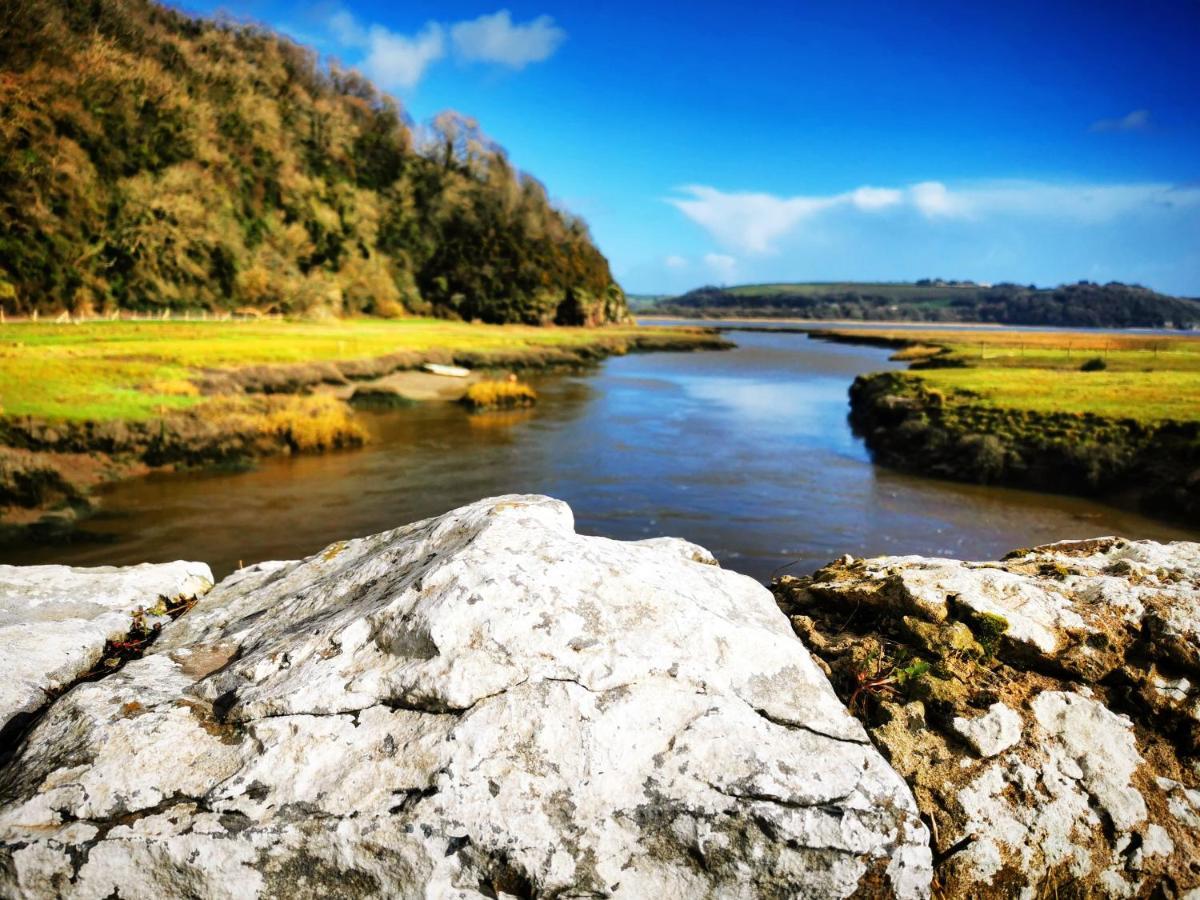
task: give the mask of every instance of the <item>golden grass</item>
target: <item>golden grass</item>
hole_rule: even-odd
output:
[[[933,346],[921,344],[915,344],[896,351],[890,358],[895,361],[912,361],[926,359],[936,356],[944,352],[943,348],[937,346]]]
[[[502,380],[486,380],[471,384],[462,400],[474,409],[509,408],[533,405],[537,399],[537,395],[533,388],[523,382]]]
[[[234,369],[243,366],[371,359],[398,352],[435,353],[525,354],[620,343],[651,334],[683,346],[697,338],[696,332],[623,326],[592,329],[583,328],[483,325],[424,318],[398,320],[342,319],[315,321],[153,322],[97,322],[75,325],[44,323],[11,323],[0,326],[0,405],[8,415],[74,420],[147,420],[209,401],[180,386],[205,370]]]
[[[200,389],[195,383],[181,379],[163,380],[154,382],[146,386],[146,392],[171,397],[196,397],[200,395]]]
[[[346,404],[331,396],[288,397],[285,406],[266,414],[264,430],[284,440],[294,449],[300,452],[314,452],[361,444],[366,441],[367,433],[360,424],[353,419],[353,413]]]
[[[246,437],[260,436],[270,439],[272,443],[284,443],[296,452],[316,452],[360,445],[367,440],[367,432],[354,418],[352,409],[344,402],[328,395],[302,396],[237,396],[216,398],[190,413],[208,426],[221,432]]]

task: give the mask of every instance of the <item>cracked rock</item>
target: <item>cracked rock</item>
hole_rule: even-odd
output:
[[[0,731],[39,710],[60,690],[98,664],[107,641],[119,639],[129,631],[135,609],[153,607],[161,595],[171,600],[204,594],[212,585],[212,574],[207,564],[190,562],[122,567],[75,568],[64,566],[0,566],[0,644],[4,649],[3,668],[0,680]]]
[[[0,895],[7,897],[351,897],[610,896],[615,897],[928,896],[931,878],[929,836],[909,788],[873,747],[761,585],[715,566],[706,551],[680,541],[620,542],[576,535],[567,505],[544,497],[509,495],[389,532],[332,546],[305,561],[256,565],[232,575],[163,632],[148,654],[101,681],[76,686],[53,704],[0,776]]]

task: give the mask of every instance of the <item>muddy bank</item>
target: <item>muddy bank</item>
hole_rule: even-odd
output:
[[[367,434],[355,419],[354,407],[400,406],[429,400],[457,401],[483,372],[546,370],[592,366],[610,356],[636,352],[728,349],[733,345],[709,329],[617,336],[598,334],[594,343],[581,347],[534,347],[503,351],[459,351],[443,349],[398,352],[376,358],[200,371],[192,380],[208,399],[194,408],[144,421],[54,421],[28,416],[0,416],[0,543],[31,537],[43,541],[69,540],[93,508],[92,490],[106,483],[158,471],[238,464],[273,455],[321,452],[360,446]],[[419,371],[428,363],[463,366],[478,373],[467,379],[442,378]]]
[[[974,403],[965,395],[948,396],[903,373],[890,372],[859,376],[850,388],[851,421],[878,463],[914,473],[984,484],[997,484],[1079,495],[1136,505],[1148,514],[1194,523],[1200,520],[1200,423],[1167,422],[1150,424],[1089,414],[1047,413],[990,407]]]
[[[298,393],[313,389],[320,385],[343,386],[380,379],[398,372],[417,370],[427,364],[453,365],[471,369],[501,369],[522,371],[593,365],[607,358],[633,352],[723,350],[734,346],[711,329],[693,329],[625,336],[598,336],[592,344],[572,347],[529,347],[510,350],[470,351],[437,348],[419,351],[403,351],[367,359],[266,366],[246,366],[231,370],[210,370],[195,380],[204,393]]]

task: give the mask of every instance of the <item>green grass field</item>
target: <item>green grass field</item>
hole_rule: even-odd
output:
[[[582,347],[613,339],[629,338],[650,331],[632,326],[597,329],[483,325],[417,318],[393,320],[372,319],[308,321],[167,322],[100,322],[81,324],[18,323],[0,326],[0,410],[6,415],[24,415],[80,421],[143,420],[204,402],[188,379],[200,370],[236,368],[240,366],[365,359],[402,351],[487,352]]]
[[[943,356],[962,363],[966,367],[921,369],[914,373],[951,398],[955,392],[971,392],[963,399],[994,407],[1045,412],[1085,413],[1150,422],[1166,420],[1189,421],[1200,420],[1200,336],[1144,336],[1108,335],[1097,332],[1044,332],[1009,329],[986,331],[923,330],[919,333],[885,328],[837,329],[839,334],[868,334],[906,340],[925,346],[945,348]],[[1106,362],[1104,371],[1081,372],[1084,361],[1099,358]]]

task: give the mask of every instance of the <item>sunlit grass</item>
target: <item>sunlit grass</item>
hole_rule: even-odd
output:
[[[18,323],[0,326],[0,408],[5,414],[76,420],[143,420],[206,401],[187,388],[190,379],[206,369],[230,369],[238,366],[366,359],[403,351],[508,352],[526,349],[579,347],[646,334],[649,330],[632,326],[597,329],[482,325],[423,318],[396,320],[365,319],[312,321],[164,322],[100,322],[81,324]]]
[[[946,351],[936,359],[962,367],[920,369],[913,373],[952,398],[958,391],[963,400],[992,407],[1041,412],[1086,413],[1145,422],[1200,419],[1200,335],[1120,335],[1081,331],[1046,332],[1005,329],[975,331],[890,329],[886,328],[838,329],[839,333],[864,333],[943,347]],[[1081,372],[1086,361],[1099,358],[1106,363],[1105,371]],[[896,358],[910,358],[903,349]]]
[[[536,402],[537,396],[533,388],[523,382],[515,381],[487,380],[470,385],[463,399],[466,404],[477,409],[502,408],[511,408],[531,405]]]
[[[1006,367],[998,368],[937,369],[914,373],[944,393],[967,390],[979,396],[970,399],[988,406],[1044,412],[1085,413],[1150,422],[1170,419],[1183,421],[1200,419],[1200,373],[1192,371],[1116,371],[1091,372]]]

